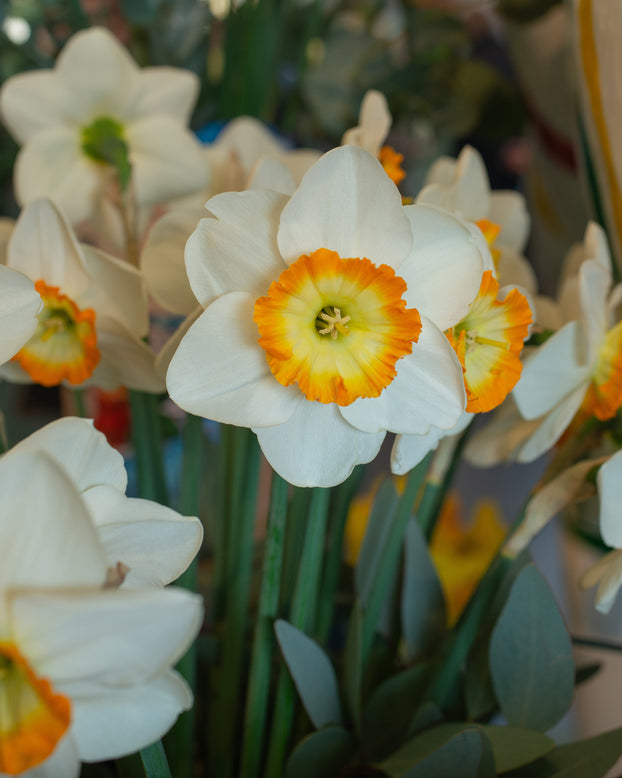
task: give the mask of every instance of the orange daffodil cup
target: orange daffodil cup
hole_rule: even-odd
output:
[[[207,202],[209,217],[201,221],[186,246],[186,266],[193,293],[205,310],[184,336],[169,366],[166,385],[173,400],[187,411],[222,422],[253,428],[268,462],[289,482],[305,486],[332,486],[344,480],[356,464],[372,460],[388,431],[423,435],[433,426],[449,430],[459,418],[466,404],[462,366],[443,333],[462,319],[479,290],[487,247],[475,231],[459,219],[432,206],[402,206],[400,193],[375,158],[357,147],[342,147],[327,153],[309,170],[292,197],[266,190],[221,194]]]
[[[163,383],[155,370],[155,355],[142,340],[148,330],[147,299],[141,276],[133,267],[92,247],[79,244],[63,215],[51,201],[43,199],[33,203],[22,212],[7,242],[5,253],[0,259],[10,270],[18,271],[30,280],[39,294],[41,307],[34,331],[11,361],[0,367],[0,374],[6,379],[19,382],[33,382],[48,386],[62,384],[74,386],[95,385],[105,389],[113,389],[120,385],[139,390],[159,391]]]

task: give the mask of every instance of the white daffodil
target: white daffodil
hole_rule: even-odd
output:
[[[431,206],[402,206],[399,192],[372,155],[348,145],[327,153],[309,170],[291,199],[277,192],[259,190],[218,195],[206,204],[211,217],[202,220],[186,246],[186,264],[192,291],[205,310],[183,338],[168,368],[167,383],[171,398],[185,410],[226,423],[253,427],[267,460],[291,483],[331,486],[345,479],[357,463],[371,460],[378,451],[387,430],[406,433],[425,433],[433,426],[448,429],[456,423],[466,403],[461,365],[442,332],[463,318],[479,288],[486,245],[477,233],[455,217]]]
[[[38,323],[37,315],[41,309],[41,299],[34,286],[33,282],[21,273],[0,265],[0,322],[2,333],[0,340],[0,365],[10,359],[21,349],[34,333]]]
[[[193,700],[183,679],[171,669],[195,637],[201,621],[201,598],[182,590],[153,588],[106,590],[107,561],[85,503],[65,471],[43,451],[22,450],[0,459],[0,543],[12,552],[5,557],[0,574],[0,774],[40,778],[78,778],[81,762],[108,760],[137,751],[161,737]]]
[[[138,205],[151,204],[200,190],[206,186],[207,180],[198,142],[185,126],[198,93],[198,78],[188,71],[166,67],[139,68],[112,34],[101,27],[75,33],[60,54],[53,70],[33,71],[16,75],[6,81],[0,93],[0,110],[6,125],[21,146],[15,169],[15,186],[18,199],[23,206],[42,196],[53,198],[64,209],[73,224],[92,215],[98,197],[109,179],[110,170],[101,149],[127,148],[131,169],[133,189]]]
[[[147,334],[148,321],[146,292],[139,272],[128,264],[91,247],[78,243],[71,228],[57,208],[49,200],[38,200],[23,210],[7,244],[5,257],[0,258],[9,269],[19,271],[34,283],[43,303],[34,334],[9,362],[0,368],[0,374],[10,381],[39,383],[46,386],[68,383],[76,386],[95,385],[108,390],[123,385],[133,389],[157,391],[163,387],[154,366],[155,356],[141,338]]]
[[[584,243],[586,258],[579,267],[574,288],[566,293],[575,301],[575,319],[567,323],[526,360],[521,379],[512,394],[524,419],[541,421],[538,428],[521,447],[519,457],[520,461],[531,461],[548,449],[557,441],[579,411],[587,418],[593,415],[602,420],[612,418],[622,403],[622,322],[617,321],[616,309],[622,297],[622,285],[611,289],[611,267],[605,233],[595,224],[589,224]]]
[[[345,132],[342,138],[342,145],[353,145],[365,149],[379,160],[388,175],[397,186],[407,176],[402,167],[404,156],[389,146],[384,144],[392,124],[392,119],[386,99],[383,94],[375,90],[368,90],[362,100],[359,116],[359,124]]]
[[[124,586],[166,585],[180,576],[195,557],[200,547],[203,533],[202,526],[197,518],[182,516],[171,509],[150,500],[126,498],[127,476],[122,455],[108,444],[104,435],[96,430],[90,420],[74,418],[63,418],[47,425],[13,447],[4,457],[9,457],[24,451],[42,451],[55,460],[65,471],[84,500],[90,512],[113,581],[120,564]]]
[[[456,214],[467,221],[474,223],[480,228],[491,248],[495,272],[501,286],[519,286],[531,293],[536,292],[537,284],[534,273],[526,259],[522,256],[529,232],[529,218],[522,195],[513,191],[491,191],[486,169],[480,154],[470,146],[466,146],[457,159],[442,156],[433,164],[426,178],[425,186],[416,199],[417,203],[435,204]]]

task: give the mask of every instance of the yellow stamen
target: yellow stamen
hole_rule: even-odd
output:
[[[71,716],[71,707],[69,699],[55,692],[48,680],[38,677],[14,644],[7,642],[0,642],[0,773],[16,776],[39,765],[50,756],[69,727]]]
[[[95,328],[95,312],[91,309],[80,310],[70,298],[60,292],[58,287],[48,286],[42,279],[34,284],[41,297],[44,306],[38,316],[38,325],[34,334],[28,342],[13,358],[31,377],[34,381],[45,386],[57,385],[65,380],[74,385],[82,383],[91,376],[100,359]]]
[[[255,303],[254,318],[260,334],[259,342],[265,351],[269,366],[276,379],[285,386],[296,383],[309,400],[347,405],[362,397],[377,397],[396,375],[396,362],[411,351],[421,332],[420,316],[415,309],[408,309],[402,296],[406,290],[406,282],[386,265],[375,266],[368,258],[342,258],[334,251],[319,249],[310,255],[304,255],[286,269],[270,287],[267,296],[259,298]]]

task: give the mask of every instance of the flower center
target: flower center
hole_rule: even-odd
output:
[[[613,417],[622,404],[622,321],[607,332],[598,354],[592,380],[582,406],[585,412],[595,415],[599,420],[603,421]]]
[[[31,377],[34,381],[45,386],[54,386],[65,380],[72,384],[81,384],[91,376],[100,359],[95,328],[95,312],[91,309],[80,310],[70,298],[60,293],[57,287],[47,286],[42,279],[34,284],[42,299],[43,307],[38,316],[38,326],[30,340],[13,358]]]
[[[481,219],[474,223],[481,231],[490,249],[496,271],[498,269],[498,265],[501,254],[499,249],[494,247],[494,244],[501,230],[501,226],[487,219]]]
[[[519,379],[522,368],[520,354],[532,317],[526,298],[515,289],[511,290],[503,301],[497,300],[499,286],[491,271],[486,271],[483,276],[478,297],[474,300],[466,317],[446,334],[463,367],[467,401],[466,410],[470,412],[485,412],[498,406],[505,398]]]
[[[411,351],[421,332],[420,316],[415,309],[407,309],[403,295],[406,290],[406,282],[386,265],[375,266],[368,258],[341,258],[336,252],[322,248],[309,255],[302,255],[271,284],[267,296],[259,298],[255,303],[254,318],[260,334],[259,343],[264,348],[269,366],[276,379],[285,386],[296,383],[309,400],[346,406],[363,397],[377,397],[396,375],[396,362]]]
[[[55,693],[49,681],[37,676],[13,643],[3,641],[0,645],[0,772],[4,774],[17,775],[38,765],[50,756],[69,727],[71,718],[71,707],[69,699],[62,695]]]
[[[124,134],[124,128],[119,122],[109,117],[98,117],[89,125],[82,128],[81,141],[81,149],[87,157],[96,163],[110,165],[116,169],[123,189],[129,181],[131,170],[129,159],[129,150]]]

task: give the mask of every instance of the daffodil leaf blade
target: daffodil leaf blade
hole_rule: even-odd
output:
[[[319,645],[301,631],[284,620],[277,620],[274,627],[277,640],[283,656],[306,711],[316,729],[332,724],[341,724],[342,718],[336,675],[331,662]]]
[[[504,607],[492,631],[489,647],[489,665],[494,688],[501,710],[511,725],[545,731],[554,725],[566,711],[571,703],[574,686],[574,670],[571,642],[562,617],[547,583],[533,565],[526,565],[517,576]]]
[[[335,775],[346,765],[354,752],[356,747],[356,742],[353,736],[343,728],[336,726],[330,726],[313,733],[302,740],[291,753],[285,768],[285,778],[323,778],[328,775]]]

